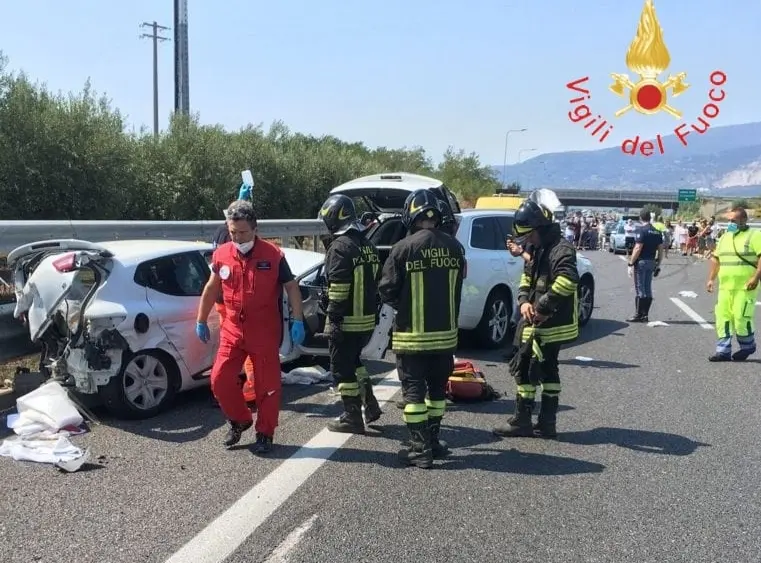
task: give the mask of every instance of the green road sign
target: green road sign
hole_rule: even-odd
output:
[[[697,189],[680,189],[678,192],[678,202],[693,202],[697,200]]]

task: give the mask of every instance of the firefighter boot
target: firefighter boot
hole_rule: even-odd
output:
[[[493,433],[502,437],[532,437],[534,434],[532,423],[532,415],[534,404],[534,399],[525,399],[518,395],[516,399],[515,413],[507,422],[507,424],[498,426],[493,429]]]
[[[344,407],[344,413],[338,419],[328,422],[327,427],[332,432],[359,434],[365,434],[365,428],[361,408],[361,398],[358,396],[343,396],[342,399]]]
[[[377,421],[383,413],[377,400],[372,390],[372,387],[368,379],[365,395],[364,410],[365,420],[367,424]]]
[[[540,411],[537,422],[533,427],[536,436],[544,438],[557,438],[556,422],[556,418],[559,402],[559,397],[555,396],[543,395],[541,400]]]
[[[446,456],[449,452],[448,444],[446,442],[439,439],[442,417],[428,417],[428,426],[430,434],[432,454],[434,459],[440,459]]]
[[[412,465],[424,469],[430,469],[433,465],[433,455],[431,443],[431,436],[428,421],[416,423],[406,423],[410,434],[409,444],[399,452],[399,457],[401,461],[407,465]]]
[[[648,322],[649,318],[649,311],[653,300],[651,296],[646,298],[640,298],[640,322]]]
[[[634,322],[642,322],[642,303],[641,305],[642,299],[639,297],[635,297],[635,314],[631,317],[627,319],[627,322],[633,323]]]

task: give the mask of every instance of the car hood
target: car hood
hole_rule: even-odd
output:
[[[324,255],[320,253],[311,251],[287,248],[281,248],[294,276],[298,277],[324,261]]]

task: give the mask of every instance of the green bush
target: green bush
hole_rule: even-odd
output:
[[[464,200],[473,201],[479,196],[493,194],[500,185],[491,168],[482,164],[477,156],[450,148],[436,166],[422,148],[370,149],[360,143],[348,143],[331,136],[315,137],[292,132],[278,121],[267,130],[253,124],[233,133],[215,125],[202,125],[198,117],[174,116],[167,130],[157,140],[150,132],[128,133],[124,119],[106,98],[96,96],[88,83],[80,94],[56,95],[24,76],[7,73],[0,54],[0,219],[133,219],[184,220],[221,218],[221,211],[237,195],[241,169],[252,169],[255,179],[254,202],[262,218],[314,218],[331,187],[363,175],[391,171],[413,172],[440,178]]]

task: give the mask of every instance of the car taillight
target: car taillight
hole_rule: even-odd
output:
[[[60,273],[66,273],[74,271],[76,268],[76,253],[74,252],[64,254],[64,255],[54,260],[52,264],[55,269]]]

